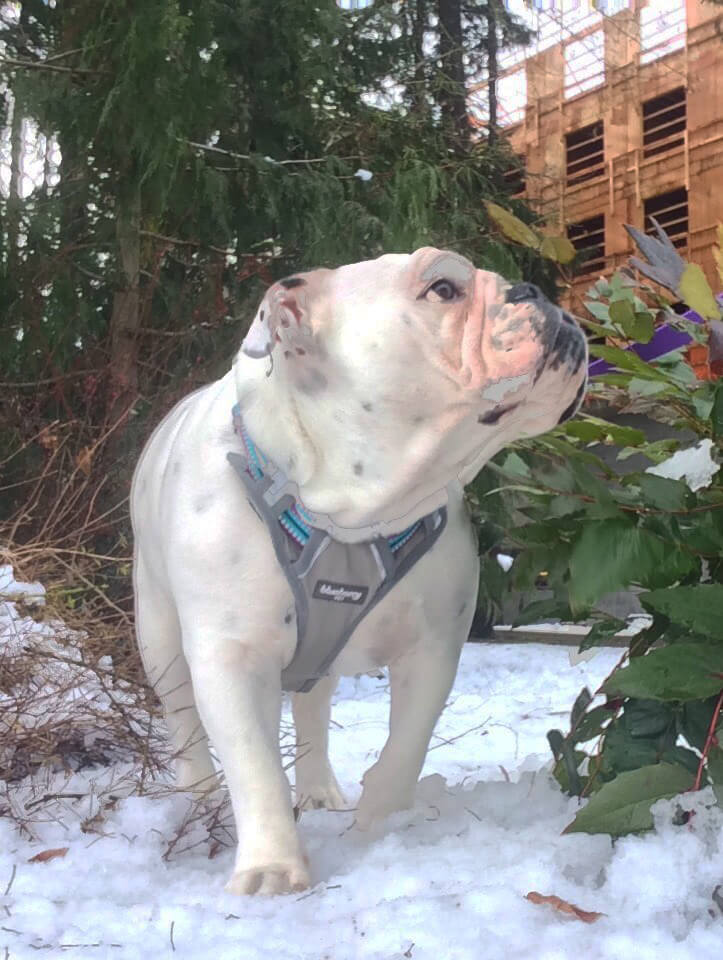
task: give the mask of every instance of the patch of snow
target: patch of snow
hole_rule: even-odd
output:
[[[373,177],[373,173],[365,168],[360,168],[355,172],[354,176],[365,182],[371,180]]]
[[[695,446],[684,450],[678,451],[669,458],[656,465],[647,468],[646,472],[664,478],[679,480],[684,480],[693,492],[710,485],[713,478],[720,468],[720,464],[716,463],[711,456],[713,441],[706,438],[701,441]]]
[[[504,572],[508,572],[511,568],[514,562],[514,558],[510,556],[503,553],[497,553],[496,558],[497,562]]]
[[[45,595],[45,589],[43,585],[37,582],[31,583],[27,583],[15,580],[12,565],[0,565],[0,602],[10,597],[18,599],[31,597],[44,599]],[[42,602],[42,599],[36,599],[35,602]]]
[[[176,955],[187,960],[403,960],[565,960],[579,956],[589,960],[692,960],[719,955],[723,918],[711,895],[723,878],[723,813],[710,807],[709,790],[682,799],[697,812],[686,826],[673,826],[673,802],[655,806],[657,832],[612,842],[607,836],[561,835],[579,804],[561,793],[551,777],[546,730],[566,727],[571,703],[584,684],[594,691],[618,659],[620,650],[601,649],[595,664],[570,666],[565,645],[466,644],[455,686],[432,740],[413,810],[395,815],[366,834],[354,827],[352,811],[304,811],[299,826],[311,859],[314,886],[306,893],[275,898],[233,897],[222,889],[232,867],[233,850],[225,847],[211,859],[208,843],[189,840],[170,857],[168,850],[189,812],[189,797],[158,784],[145,796],[125,796],[124,779],[134,773],[122,765],[50,777],[41,789],[60,794],[53,816],[34,816],[26,784],[8,784],[0,795],[27,824],[21,833],[9,817],[0,816],[0,956],[22,960],[39,955],[139,960]],[[384,673],[342,679],[334,697],[330,740],[331,762],[352,808],[359,797],[361,775],[377,758],[388,730],[388,683]],[[524,898],[531,891],[554,895],[605,916],[589,926]],[[67,853],[45,862],[28,862],[40,851],[67,847]]]

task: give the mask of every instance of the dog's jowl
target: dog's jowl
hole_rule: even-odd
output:
[[[238,850],[228,890],[238,893],[282,893],[307,887],[313,877],[302,843],[277,742],[283,689],[290,690],[299,749],[295,775],[296,804],[340,808],[345,804],[326,755],[330,700],[337,676],[389,665],[392,709],[389,737],[377,762],[365,774],[355,817],[359,828],[411,804],[431,734],[451,688],[475,607],[479,567],[472,529],[463,504],[463,489],[493,454],[515,438],[543,433],[574,413],[585,391],[586,341],[576,325],[529,283],[516,286],[451,252],[424,247],[416,252],[287,277],[269,288],[228,375],[181,401],[150,437],[136,472],[132,494],[137,636],[145,667],[164,705],[180,788],[202,792],[216,785],[208,739],[220,758],[238,830]]]

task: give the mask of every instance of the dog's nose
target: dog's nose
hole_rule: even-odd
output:
[[[528,300],[546,300],[540,289],[536,286],[530,283],[522,283],[511,286],[508,290],[506,296],[506,303],[514,304]]]

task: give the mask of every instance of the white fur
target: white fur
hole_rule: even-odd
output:
[[[477,548],[462,498],[462,487],[509,439],[551,428],[572,400],[585,374],[545,370],[532,388],[530,372],[542,362],[537,334],[521,313],[502,308],[506,283],[455,255],[428,249],[304,275],[304,285],[287,292],[277,284],[268,292],[246,342],[255,359],[240,352],[227,376],[181,401],[155,431],[138,464],[132,491],[137,629],[144,666],[163,703],[177,760],[178,786],[203,791],[215,783],[206,737],[214,744],[224,770],[238,831],[238,853],[228,889],[237,893],[282,893],[309,885],[309,867],[294,820],[290,790],[278,749],[282,670],[294,654],[296,638],[293,598],[264,526],[252,510],[225,453],[240,448],[231,424],[231,406],[239,401],[250,436],[296,482],[305,507],[331,516],[346,540],[363,539],[360,531],[382,521],[397,531],[441,502],[448,502],[448,526],[434,547],[365,619],[333,666],[334,676],[292,699],[298,744],[296,787],[298,804],[336,806],[344,803],[327,757],[329,703],[337,676],[389,665],[391,686],[390,733],[379,759],[366,773],[355,819],[360,827],[411,804],[431,734],[449,693],[474,612],[478,580]],[[423,290],[447,264],[454,280],[467,277],[464,299],[449,305]],[[494,426],[481,426],[477,418],[495,407],[489,392],[520,406]]]

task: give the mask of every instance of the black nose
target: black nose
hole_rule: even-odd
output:
[[[544,300],[546,299],[539,288],[535,285],[528,283],[521,283],[511,286],[508,290],[506,296],[506,303],[517,303],[528,300]]]

